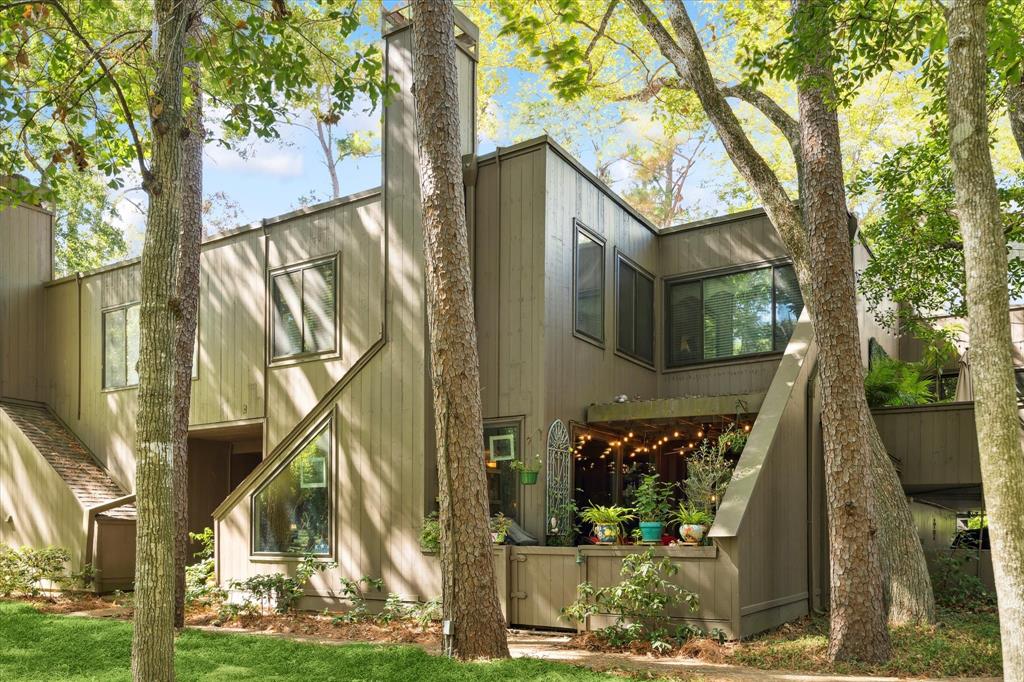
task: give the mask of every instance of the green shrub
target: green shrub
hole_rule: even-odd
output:
[[[192,556],[198,561],[185,567],[185,604],[200,604],[209,605],[222,602],[226,597],[226,592],[217,585],[215,575],[214,546],[214,537],[213,530],[207,526],[201,533],[189,533],[190,539],[201,544],[201,549]]]
[[[871,408],[888,407],[902,407],[926,404],[934,402],[935,397],[932,390],[933,379],[921,376],[921,368],[917,365],[886,358],[875,361],[865,377],[864,385],[867,402]]]
[[[431,622],[441,619],[441,602],[436,599],[425,602],[418,602],[406,603],[395,593],[390,592],[381,611],[375,618],[376,622],[383,624],[402,621],[415,621],[422,629],[428,627]]]
[[[624,579],[616,585],[597,589],[589,582],[581,583],[577,589],[577,599],[561,611],[562,617],[575,623],[583,622],[587,617],[599,614],[610,614],[616,617],[615,624],[598,632],[611,646],[620,647],[639,641],[647,641],[657,653],[666,651],[678,643],[693,636],[694,630],[688,626],[673,627],[667,610],[684,602],[694,612],[699,606],[698,596],[672,583],[670,579],[678,572],[678,567],[667,556],[655,561],[654,551],[650,549],[644,552],[630,554],[623,559],[620,575]]]
[[[53,546],[40,549],[24,546],[17,550],[3,545],[0,549],[0,596],[8,596],[15,594],[39,596],[42,581],[49,581],[53,584],[62,584],[68,580],[67,564],[70,560],[70,553],[65,549]]]
[[[710,513],[721,500],[732,477],[733,465],[726,456],[730,452],[736,454],[742,451],[746,443],[746,434],[729,428],[713,441],[704,439],[696,452],[687,458],[686,467],[687,476],[683,485],[687,500],[690,505]]]
[[[363,584],[368,589],[380,591],[385,587],[382,579],[363,576],[355,580],[345,577],[340,578],[342,596],[349,601],[350,607],[346,612],[334,618],[334,622],[359,622],[371,619],[363,594]]]
[[[989,608],[995,605],[995,597],[977,577],[964,571],[964,565],[973,559],[971,555],[955,554],[950,556],[939,557],[931,563],[930,568],[934,596],[937,604],[943,607],[962,610],[976,610]]]
[[[300,560],[294,577],[279,573],[264,574],[253,576],[244,580],[231,580],[229,584],[230,588],[242,592],[244,596],[240,606],[228,608],[244,612],[253,610],[263,613],[269,611],[271,607],[279,613],[286,613],[293,610],[304,593],[304,586],[315,573],[336,568],[338,563],[323,561],[311,553],[306,553]]]
[[[432,512],[424,519],[419,538],[421,548],[426,551],[435,552],[440,549],[440,524],[437,512]]]

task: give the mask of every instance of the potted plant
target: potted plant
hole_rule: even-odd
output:
[[[511,462],[509,466],[513,470],[519,472],[521,485],[533,485],[537,483],[538,475],[542,465],[542,460],[539,454],[536,454],[532,462],[524,462],[517,459]]]
[[[620,537],[622,524],[635,518],[628,508],[612,505],[613,506],[591,505],[580,514],[582,520],[592,524],[594,533],[600,544],[612,544]]]
[[[506,538],[509,529],[511,525],[511,520],[500,512],[490,518],[490,528],[493,544],[503,544]]]
[[[704,509],[696,506],[691,503],[681,504],[675,515],[675,519],[679,524],[679,534],[684,542],[690,544],[700,544],[713,521],[713,517],[711,513]]]
[[[633,495],[633,507],[638,517],[642,542],[660,542],[666,521],[671,515],[670,499],[675,486],[669,483],[661,482],[657,473],[643,476]]]

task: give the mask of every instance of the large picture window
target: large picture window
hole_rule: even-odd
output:
[[[666,367],[677,367],[692,363],[783,351],[804,306],[792,265],[783,265],[732,273],[696,280],[670,282],[666,284]]]
[[[574,302],[575,332],[599,343],[604,343],[604,242],[595,234],[578,222],[575,224],[574,289]]]
[[[282,469],[255,494],[253,500],[254,536],[254,552],[259,553],[282,553],[297,554],[309,552],[319,555],[330,554],[329,523],[329,491],[331,432],[329,425],[325,426],[297,451]]]
[[[134,303],[107,310],[102,313],[103,354],[103,389],[110,389],[134,386],[139,382],[137,367],[139,358],[140,332],[140,303]]]
[[[616,265],[617,311],[616,315],[617,327],[617,350],[652,365],[654,357],[654,279],[629,262],[623,256],[618,256]]]
[[[272,356],[275,360],[336,351],[336,259],[331,258],[277,272],[271,276],[272,324]]]

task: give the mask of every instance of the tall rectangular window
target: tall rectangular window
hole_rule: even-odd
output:
[[[575,226],[574,263],[574,302],[575,332],[600,343],[604,343],[604,245],[603,240],[577,221]]]
[[[620,255],[616,263],[617,309],[617,350],[652,365],[654,354],[653,342],[654,334],[654,282],[653,278],[636,268]]]
[[[804,305],[792,265],[781,265],[681,282],[666,283],[666,367],[676,367],[697,362],[746,356],[784,350]]]
[[[304,355],[336,351],[336,260],[332,258],[294,268],[271,275],[271,295],[273,320],[272,355],[274,360]]]
[[[122,388],[137,385],[139,380],[138,373],[140,330],[139,323],[140,303],[134,303],[102,312],[103,356],[103,389]]]

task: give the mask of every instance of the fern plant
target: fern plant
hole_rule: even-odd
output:
[[[874,362],[865,377],[864,386],[866,399],[871,408],[889,407],[904,407],[932,403],[935,398],[932,388],[934,380],[929,377],[922,377],[922,370],[917,364],[902,362],[887,358],[880,358]]]

